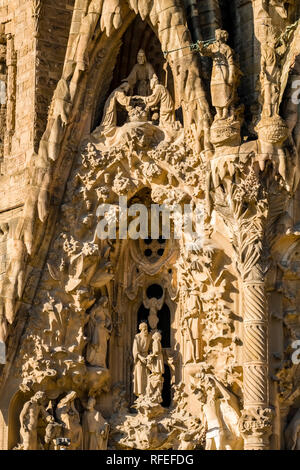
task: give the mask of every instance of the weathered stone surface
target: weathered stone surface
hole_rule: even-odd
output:
[[[1,449],[56,450],[64,446],[72,450],[138,449],[149,450],[177,449],[236,450],[300,449],[299,411],[300,407],[300,349],[299,178],[300,1],[258,0],[56,0],[0,0],[0,363],[0,445]],[[170,234],[164,232],[153,207],[156,203],[171,213]],[[184,211],[191,207],[190,230],[177,231]],[[103,216],[110,225],[109,238],[103,238]],[[151,223],[153,231],[141,233]]]

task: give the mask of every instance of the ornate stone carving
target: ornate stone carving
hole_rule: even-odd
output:
[[[45,393],[41,392],[37,392],[29,401],[25,403],[21,412],[20,417],[20,424],[21,426],[20,431],[21,441],[20,448],[24,450],[37,450],[41,445],[38,441],[38,427],[39,417],[42,416],[49,424],[54,422],[54,418],[46,412],[45,406],[45,402],[46,398]]]
[[[137,64],[133,68],[126,80],[128,82],[134,93],[134,94],[142,96],[147,96],[151,94],[151,87],[150,83],[155,74],[154,68],[147,60],[144,50],[140,49],[137,56]]]
[[[44,131],[37,154],[30,154],[35,137],[22,119],[35,113],[20,101],[26,86],[21,71],[31,65],[24,62],[26,43],[12,17],[6,18],[4,36],[0,34],[2,73],[0,79],[7,84],[6,127],[2,182],[10,203],[0,209],[0,339],[7,352],[1,366],[0,417],[6,413],[8,395],[19,391],[8,412],[14,428],[6,433],[12,441],[19,418],[12,412],[21,408],[19,448],[57,450],[59,436],[70,440],[70,449],[98,450],[111,449],[181,450],[297,448],[299,444],[299,366],[292,361],[293,343],[299,339],[299,229],[298,216],[299,150],[297,105],[286,104],[293,96],[299,52],[299,24],[295,2],[255,0],[238,6],[230,39],[236,50],[227,44],[228,34],[222,28],[223,6],[203,7],[203,38],[193,45],[185,17],[182,0],[92,0],[67,4],[74,14],[67,28],[67,12],[59,10],[64,20],[64,39],[56,50],[66,61],[50,73],[55,86],[46,123],[37,123]],[[171,212],[170,235],[166,241],[161,227],[138,240],[129,238],[128,226],[141,229],[141,221],[133,216],[134,210],[147,211],[148,226],[155,217],[151,211],[154,204],[163,205],[158,209]],[[46,47],[41,36],[44,27],[42,1],[30,2],[36,49]],[[21,195],[9,199],[25,165],[28,188],[24,209]],[[176,224],[189,218],[182,211],[192,207],[191,226],[177,237]],[[242,74],[235,58],[236,51],[245,75],[239,88],[242,105],[238,106],[237,91]],[[33,93],[42,86],[38,63]],[[249,47],[240,41],[243,27],[249,36]],[[208,76],[208,63],[202,56],[212,57],[212,77]],[[28,100],[44,107],[50,98]],[[17,176],[10,171],[14,161],[20,162]],[[52,61],[51,34],[46,44]],[[215,40],[205,36],[217,27]],[[215,116],[208,97],[209,83]],[[195,221],[201,212],[200,229]],[[105,221],[108,237],[102,235]]]
[[[149,309],[150,313],[149,312],[148,320],[151,330],[156,330],[159,320],[158,316],[157,315],[159,311],[160,311],[163,305],[165,299],[165,295],[163,295],[160,299],[156,299],[155,297],[149,299],[144,292],[143,299],[143,303],[146,308]]]
[[[161,392],[162,392],[164,368],[164,360],[161,343],[161,334],[157,331],[152,334],[152,349],[151,353],[147,357],[147,366],[150,371],[150,375],[148,375],[147,381],[146,396],[150,398],[153,401],[159,403],[162,401]]]
[[[109,432],[109,425],[104,419],[100,412],[94,409],[96,401],[94,397],[90,397],[88,401],[87,408],[83,415],[83,450],[106,450]]]
[[[191,388],[196,394],[198,399],[201,403],[203,416],[205,421],[206,431],[206,450],[237,450],[241,448],[242,442],[238,426],[240,411],[239,404],[237,398],[214,377],[203,370],[191,377]]]
[[[243,411],[239,426],[240,427],[240,431],[246,441],[245,450],[257,450],[265,448],[270,435],[272,431],[273,411],[271,408],[254,407]]]
[[[87,335],[88,339],[88,343],[86,356],[87,362],[91,365],[106,368],[107,346],[112,330],[111,317],[109,310],[107,297],[103,297],[92,309],[89,315],[88,327],[88,331]]]
[[[95,136],[97,132],[98,134],[103,133],[109,135],[116,128],[117,122],[117,103],[123,106],[128,110],[130,102],[130,97],[126,95],[130,88],[129,82],[125,82],[120,85],[120,87],[113,91],[107,100],[104,108],[103,115],[102,123],[100,125],[100,129],[95,130]]]
[[[199,295],[199,291],[197,288],[194,290],[182,292],[185,297],[185,301],[184,307],[186,311],[181,321],[182,323],[182,331],[184,336],[184,340],[186,349],[185,356],[185,363],[193,362],[194,363],[201,361],[201,333],[200,324],[201,322],[199,308],[200,310]]]
[[[201,55],[212,57],[213,61],[213,65],[211,81],[211,87],[212,103],[216,110],[216,120],[224,119],[233,116],[234,109],[233,106],[235,102],[239,76],[239,70],[235,63],[233,55],[233,50],[227,45],[228,35],[227,31],[217,29],[215,32],[215,37],[216,41],[212,44],[205,47],[201,41],[198,42],[198,48]]]
[[[80,415],[75,406],[76,392],[70,391],[65,397],[61,399],[57,406],[56,411],[56,417],[58,422],[62,424],[63,433],[63,437],[70,439],[70,446],[67,448],[70,450],[78,450],[82,449],[83,441],[82,427],[80,423]]]
[[[40,0],[33,0],[32,5],[32,17],[34,21],[34,29],[35,37],[37,37],[39,33],[39,22],[42,6],[42,1]]]
[[[148,332],[148,327],[146,323],[141,323],[139,326],[140,333],[138,333],[135,337],[133,345],[134,371],[133,375],[134,387],[134,393],[137,397],[144,396],[146,391],[149,372],[147,366],[147,359],[149,351],[151,340],[151,336]]]

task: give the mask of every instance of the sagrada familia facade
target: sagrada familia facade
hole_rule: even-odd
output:
[[[11,450],[108,450],[300,450],[300,0],[0,0],[0,448]],[[200,208],[201,228],[196,241],[187,230],[175,237],[176,216],[171,217],[170,237],[166,237],[158,221],[156,233],[141,237],[122,236],[121,200],[130,223],[137,208],[145,207],[153,223],[153,205],[166,209]],[[99,230],[103,206],[116,226],[103,238]]]

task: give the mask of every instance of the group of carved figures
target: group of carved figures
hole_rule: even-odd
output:
[[[109,426],[99,411],[95,409],[96,399],[90,396],[81,417],[76,405],[80,401],[75,391],[69,391],[52,409],[47,403],[47,395],[43,392],[37,392],[24,406],[20,415],[20,425],[21,447],[25,450],[34,450],[40,448],[59,449],[59,438],[70,439],[69,449],[103,450],[107,448]],[[176,130],[175,107],[172,97],[166,87],[161,84],[151,64],[148,63],[144,51],[140,50],[137,59],[137,63],[129,75],[118,88],[111,93],[105,104],[102,121],[94,136],[111,136],[116,128],[118,120],[118,105],[127,111],[129,122],[139,122],[158,121],[161,128],[168,130]],[[202,405],[203,421],[207,426],[206,441],[206,449],[231,449],[241,444],[238,422],[240,414],[237,398],[212,375],[195,375],[193,387]],[[143,397],[157,404],[162,402],[164,359],[160,333],[156,329],[157,309],[149,304],[150,308],[149,324],[154,321],[153,333],[149,333],[147,323],[141,323],[133,343],[134,368],[133,373],[133,392],[138,398]],[[234,119],[234,106],[237,99],[237,88],[241,73],[234,59],[234,52],[227,44],[228,34],[225,30],[217,29],[214,43],[206,47],[202,42],[198,42],[198,50],[201,55],[211,57],[213,61],[211,84],[212,103],[216,110],[216,121]],[[86,360],[90,366],[106,368],[108,344],[112,331],[112,323],[107,297],[102,297],[92,308],[88,318]],[[279,56],[276,50],[276,37],[270,34],[262,48],[260,80],[263,100],[263,117],[271,117],[279,113],[280,78]],[[198,292],[189,292],[190,302],[182,321],[186,352],[185,363],[198,363],[201,356],[200,320],[196,301]],[[299,412],[288,430],[292,448],[299,448]],[[60,139],[67,118],[62,119],[61,128],[53,126],[53,136],[50,132],[49,142],[57,143]],[[39,422],[42,417],[45,423],[45,433],[41,441],[39,432]],[[154,119],[154,111],[159,110],[159,119]]]
[[[129,122],[147,122],[149,119],[149,114],[151,110],[160,108],[160,113],[159,126],[165,129],[172,129],[175,125],[175,109],[173,100],[167,88],[160,84],[157,76],[151,64],[147,62],[146,56],[144,51],[140,50],[137,57],[137,63],[132,70],[129,76],[123,81],[121,85],[110,94],[105,104],[102,121],[99,127],[95,130],[94,135],[97,136],[103,135],[110,136],[117,126],[117,104],[127,110]],[[136,95],[132,96],[132,91],[136,91]]]
[[[148,332],[148,328],[147,323],[142,322],[139,326],[140,333],[135,336],[133,344],[133,357],[134,361],[133,384],[134,385],[133,392],[138,397],[146,397],[154,403],[160,404],[162,400],[161,394],[163,385],[164,361],[163,352],[161,342],[161,336],[160,332],[156,330],[152,334]]]
[[[149,120],[150,111],[159,110],[160,117],[159,126],[164,129],[178,129],[179,124],[175,119],[175,108],[173,100],[167,88],[161,84],[152,66],[147,60],[144,50],[140,50],[137,57],[137,63],[127,78],[123,80],[122,84],[110,94],[105,104],[102,122],[95,132],[95,136],[110,136],[117,125],[117,104],[127,110],[129,122],[144,122]],[[212,104],[216,110],[215,122],[220,121],[233,120],[238,117],[235,112],[235,105],[237,101],[237,91],[242,74],[234,56],[234,50],[227,44],[228,38],[228,32],[218,28],[215,32],[215,41],[208,45],[199,40],[197,45],[200,55],[210,57],[213,62],[211,81],[211,94]],[[278,116],[279,108],[280,84],[280,54],[277,45],[278,41],[273,31],[268,31],[266,40],[262,45],[260,84],[262,91],[262,117],[269,117]],[[131,95],[135,91],[137,95]],[[154,112],[153,116],[158,115]]]
[[[53,450],[59,450],[60,446],[66,445],[69,450],[103,450],[107,449],[107,445],[109,432],[109,426],[103,417],[100,411],[95,409],[96,401],[95,397],[89,397],[81,420],[80,414],[76,407],[75,400],[78,399],[76,392],[71,391],[59,401],[54,412],[52,407],[46,407],[47,399],[46,393],[42,392],[38,392],[27,402],[24,405],[20,415],[20,429],[21,443],[19,447],[24,450],[36,450],[40,449]],[[40,436],[40,419],[44,419],[45,424],[44,436]]]
[[[20,417],[20,431],[21,441],[20,448],[27,450],[35,450],[41,448],[56,450],[60,447],[58,439],[68,439],[70,444],[68,449],[73,450],[81,449],[92,450],[102,450],[107,448],[109,427],[99,411],[95,410],[96,400],[92,395],[88,398],[82,418],[76,406],[76,400],[79,404],[79,399],[76,392],[70,391],[65,397],[61,398],[54,409],[47,399],[47,394],[43,392],[37,392],[23,407]],[[87,345],[85,354],[87,365],[99,369],[107,369],[107,348],[112,330],[112,323],[107,296],[102,296],[93,306],[87,318],[86,335]],[[44,436],[40,436],[40,418],[45,422]]]
[[[152,66],[147,60],[144,50],[140,50],[137,57],[137,63],[122,84],[110,94],[105,104],[102,121],[94,133],[95,137],[106,136],[111,136],[117,125],[117,104],[127,110],[129,122],[143,122],[148,121],[150,111],[159,109],[159,126],[166,130],[178,129],[179,124],[175,119],[175,108],[173,100],[167,88],[161,84]],[[219,28],[216,32],[216,41],[208,46],[204,46],[202,42],[197,42],[200,55],[212,57],[213,61],[213,66],[211,84],[212,103],[217,112],[215,120],[220,120],[234,117],[234,104],[237,99],[237,89],[241,73],[234,59],[234,51],[226,44],[229,34]],[[131,95],[135,90],[137,95]],[[158,115],[154,112],[153,116]]]

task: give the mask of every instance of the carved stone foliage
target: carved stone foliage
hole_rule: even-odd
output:
[[[129,449],[136,448],[146,450],[165,450],[169,449],[188,450],[199,449],[203,448],[205,431],[204,427],[199,418],[195,417],[187,411],[187,395],[184,384],[180,383],[174,387],[173,404],[170,410],[167,412],[161,408],[155,408],[145,401],[139,403],[137,408],[139,413],[135,416],[127,414],[122,424],[117,424],[114,438],[118,440],[117,448],[124,449]]]
[[[272,431],[273,414],[273,410],[270,408],[265,408],[257,407],[250,409],[244,410],[240,419],[239,425],[241,433],[247,443],[246,450],[259,450],[259,448],[264,449],[267,444],[270,435]]]

